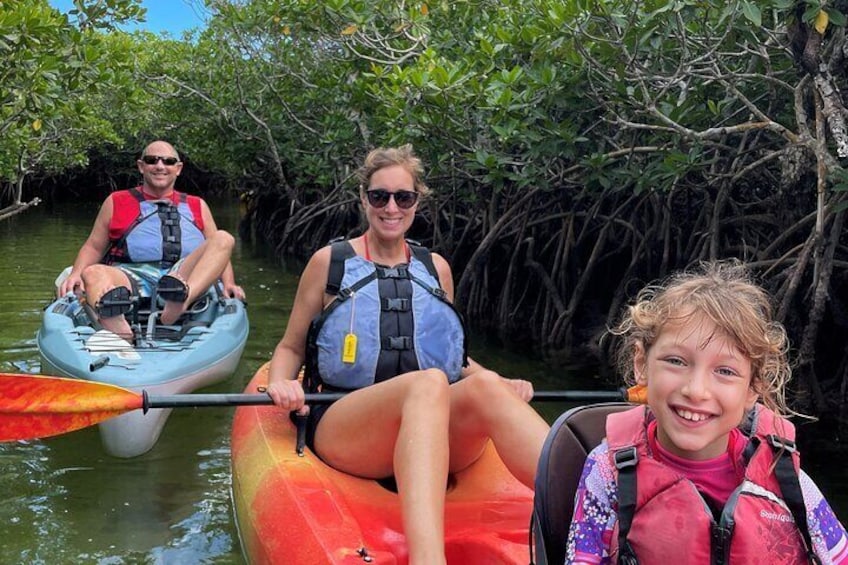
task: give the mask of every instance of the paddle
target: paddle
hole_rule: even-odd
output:
[[[0,442],[33,439],[62,434],[90,426],[133,410],[141,409],[146,413],[149,409],[158,408],[257,405],[271,405],[274,401],[266,394],[199,394],[149,395],[146,391],[138,392],[113,385],[85,380],[47,376],[0,373]],[[631,391],[542,391],[535,393],[533,401],[620,401],[626,398],[636,402],[641,401]],[[345,393],[306,394],[307,404],[328,404],[340,399]]]

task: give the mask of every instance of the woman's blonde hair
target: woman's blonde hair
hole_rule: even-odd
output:
[[[379,148],[372,150],[367,156],[362,166],[358,169],[357,174],[359,180],[360,196],[365,197],[365,192],[369,187],[371,177],[378,171],[389,166],[401,166],[409,172],[413,179],[413,188],[423,199],[430,194],[430,190],[423,180],[423,167],[420,159],[415,155],[411,143],[399,147]]]
[[[762,403],[777,413],[783,415],[796,414],[787,407],[785,395],[786,386],[791,377],[791,368],[787,359],[788,341],[785,329],[781,323],[773,319],[771,300],[766,291],[752,281],[746,266],[737,260],[703,262],[698,269],[678,273],[659,284],[650,285],[641,290],[633,304],[628,307],[617,326],[608,331],[620,337],[615,352],[616,365],[628,384],[635,384],[633,357],[638,343],[648,352],[667,323],[686,323],[693,318],[704,317],[714,323],[718,330],[730,338],[751,363],[751,387],[759,396]]]

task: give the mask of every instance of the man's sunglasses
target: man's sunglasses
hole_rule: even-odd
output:
[[[179,159],[175,157],[168,157],[153,155],[145,155],[140,158],[145,164],[150,165],[154,165],[161,160],[164,165],[169,166],[173,166],[179,163]]]
[[[388,205],[390,199],[394,198],[396,205],[401,209],[408,209],[415,205],[418,199],[419,193],[415,191],[403,190],[393,192],[383,189],[374,189],[366,191],[367,200],[370,205],[375,208],[382,208]]]

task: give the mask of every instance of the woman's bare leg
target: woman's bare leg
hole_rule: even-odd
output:
[[[513,475],[524,484],[533,489],[539,457],[550,427],[538,413],[526,402],[496,373],[486,370],[474,373],[451,386],[450,433],[450,472],[457,472],[467,467],[481,455],[487,439],[491,438],[500,457]]]
[[[337,469],[362,477],[381,478],[394,474],[398,485],[404,529],[408,544],[410,565],[444,563],[444,502],[448,468],[448,433],[450,405],[450,388],[444,373],[435,369],[405,374],[348,395],[328,409],[316,432],[316,450],[325,461]]]

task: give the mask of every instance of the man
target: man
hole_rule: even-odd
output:
[[[85,291],[89,304],[93,305],[103,328],[125,337],[133,334],[124,314],[131,309],[133,295],[156,299],[155,292],[166,300],[159,319],[164,324],[173,324],[193,301],[203,295],[216,280],[221,278],[226,296],[245,299],[244,290],[236,284],[230,258],[235,239],[230,234],[217,228],[208,205],[201,198],[178,193],[173,187],[184,166],[172,144],[159,140],[151,143],[144,149],[137,165],[143,179],[139,187],[113,193],[103,203],[90,235],[80,249],[69,275],[60,286],[60,296],[78,290]]]

